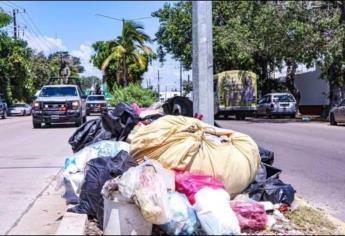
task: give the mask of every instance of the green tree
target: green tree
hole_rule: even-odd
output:
[[[190,93],[193,89],[193,86],[192,81],[187,80],[183,80],[182,86],[183,88],[183,96],[185,96]]]
[[[155,56],[151,48],[146,45],[145,42],[150,42],[150,37],[143,32],[143,26],[133,21],[124,21],[121,35],[114,40],[108,41],[99,41],[92,45],[96,53],[91,59],[95,66],[102,70],[106,77],[107,83],[111,79],[115,80],[120,86],[126,86],[130,82],[136,82],[140,80],[143,73],[147,71],[147,67],[149,63]],[[113,83],[108,83],[109,87],[113,85]]]
[[[301,1],[213,1],[213,38],[214,72],[217,73],[222,71],[235,69],[250,70],[259,75],[259,89],[264,93],[270,92],[273,85],[271,78],[275,69],[281,69],[285,62],[288,66],[289,71],[286,84],[290,91],[298,96],[294,83],[294,77],[297,64],[302,63],[310,66],[318,59],[324,56],[328,47],[333,45],[329,40],[336,31],[334,12],[328,18],[326,9],[319,6],[321,2]],[[160,20],[160,26],[156,36],[157,43],[163,46],[165,51],[172,54],[175,59],[182,62],[185,69],[190,69],[192,56],[191,44],[192,40],[191,2],[179,2],[173,5],[167,3],[160,9],[151,14]],[[345,35],[339,31],[339,35]],[[327,33],[329,37],[325,37]]]
[[[49,81],[49,79],[53,73],[52,68],[46,56],[41,52],[37,54],[32,53],[30,61],[31,61],[31,72],[33,79],[33,85],[35,90],[41,89],[40,88],[44,85],[46,85]]]
[[[80,79],[82,89],[85,91],[90,88],[97,83],[99,84],[101,79],[96,76],[82,76]]]

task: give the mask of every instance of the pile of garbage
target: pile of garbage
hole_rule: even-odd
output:
[[[134,104],[119,103],[114,110],[104,112],[99,119],[89,121],[77,129],[69,140],[74,154],[66,158],[62,178],[65,189],[64,197],[67,203],[73,205],[67,212],[86,214],[96,219],[104,234],[151,234],[153,229],[159,229],[163,234],[174,235],[192,235],[198,232],[211,235],[217,234],[237,234],[245,232],[259,232],[273,226],[275,219],[271,215],[287,210],[294,200],[295,191],[292,186],[284,183],[279,178],[280,170],[273,167],[274,153],[257,146],[253,139],[245,134],[209,125],[197,118],[180,116],[165,115],[159,103],[144,109]]]

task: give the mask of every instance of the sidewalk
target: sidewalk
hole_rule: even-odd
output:
[[[65,200],[61,198],[62,188],[58,191],[55,190],[56,180],[54,180],[43,193],[34,203],[30,209],[26,212],[13,228],[9,231],[8,235],[54,235],[57,229],[65,211],[66,207]]]

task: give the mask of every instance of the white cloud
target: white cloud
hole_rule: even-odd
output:
[[[67,50],[67,47],[65,46],[60,38],[54,38],[46,36],[38,36],[29,32],[26,32],[23,38],[25,40],[26,40],[29,46],[30,47],[40,52],[41,51],[46,55],[58,51],[63,51]]]
[[[102,78],[102,73],[98,68],[94,67],[92,63],[90,61],[91,56],[94,52],[93,47],[92,49],[91,44],[90,42],[86,42],[81,44],[78,50],[72,50],[70,53],[72,56],[79,57],[81,61],[81,65],[83,66],[85,70],[84,73],[81,74],[84,76],[97,76],[100,78]]]

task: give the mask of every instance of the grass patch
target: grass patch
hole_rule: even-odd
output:
[[[325,234],[327,235],[334,234],[336,227],[325,215],[325,214],[317,210],[310,207],[309,207],[304,206],[300,207],[295,210],[291,210],[285,213],[285,216],[303,232],[309,234]]]

